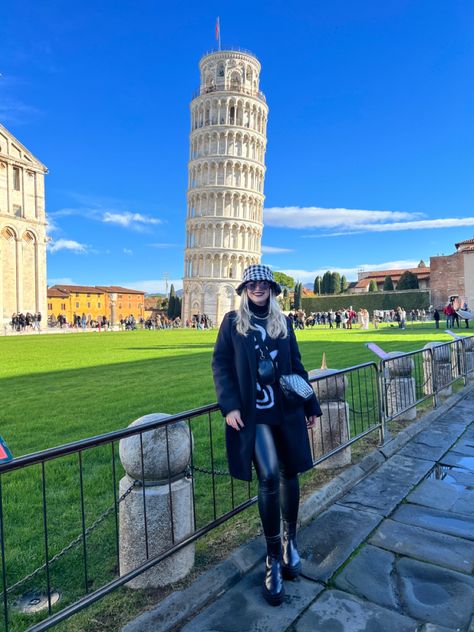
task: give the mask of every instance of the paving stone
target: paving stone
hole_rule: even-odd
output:
[[[439,532],[467,539],[474,540],[474,517],[460,515],[410,503],[406,503],[401,505],[391,517],[395,521],[420,527],[433,531]]]
[[[474,516],[474,490],[470,490],[458,484],[453,484],[443,480],[427,479],[407,497],[409,502],[427,506],[446,511],[463,514],[470,516]]]
[[[261,569],[253,571],[211,605],[206,608],[191,621],[182,628],[182,632],[284,632],[288,627],[308,606],[324,588],[321,584],[309,581],[302,578],[292,581],[285,582],[285,589],[286,593],[283,604],[278,607],[272,607],[265,601],[262,595],[263,565]]]
[[[470,574],[474,569],[474,542],[421,528],[396,522],[392,520],[385,520],[368,542],[372,544],[399,554],[405,555],[451,569]]]
[[[303,560],[303,571],[305,576],[315,580],[327,581],[334,573],[350,556],[377,526],[382,520],[381,516],[371,512],[359,511],[345,507],[336,504],[318,517],[307,527],[301,531],[298,538],[299,550]]]
[[[457,572],[407,558],[397,559],[394,554],[367,544],[360,552],[343,570],[335,582],[337,587],[382,606],[391,608],[407,616],[455,629],[469,625],[474,597],[474,578]]]
[[[404,499],[407,494],[434,466],[434,462],[396,455],[387,461],[373,474],[369,476],[354,487],[351,491],[337,502],[341,505],[375,511],[386,517]]]
[[[295,626],[296,632],[314,632],[318,631],[333,632],[413,632],[417,629],[417,622],[393,611],[371,603],[337,590],[326,590],[304,614]]]
[[[400,455],[435,461],[440,459],[443,455],[453,444],[453,435],[452,430],[448,427],[435,429],[430,428],[421,432],[410,442],[397,453]],[[460,427],[460,432],[463,430]]]
[[[454,452],[450,451],[440,459],[440,463],[444,465],[449,465],[464,468],[471,471],[474,471],[474,456],[468,456],[464,455]]]
[[[360,551],[344,568],[335,578],[335,584],[337,588],[391,609],[398,610],[399,606],[397,591],[390,575],[393,569],[396,554],[370,545],[365,545]]]

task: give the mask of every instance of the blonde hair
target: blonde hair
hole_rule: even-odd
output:
[[[287,321],[275,297],[274,291],[270,287],[269,305],[269,309],[266,329],[269,336],[274,339],[279,337],[286,338],[288,333]],[[251,319],[252,313],[249,306],[249,300],[246,288],[244,288],[241,295],[241,302],[236,314],[236,328],[238,333],[246,337],[251,329],[257,332],[257,328],[252,324]]]

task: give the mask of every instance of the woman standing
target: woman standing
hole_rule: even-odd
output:
[[[242,282],[235,291],[242,297],[239,309],[226,314],[220,328],[214,351],[212,366],[219,407],[226,420],[226,440],[229,469],[232,476],[250,482],[253,461],[258,479],[258,506],[267,545],[263,595],[271,605],[280,605],[284,596],[283,577],[294,578],[300,573],[301,564],[296,545],[296,529],[299,501],[299,487],[298,474],[313,467],[307,431],[322,413],[314,393],[304,404],[291,404],[285,399],[278,382],[280,376],[295,373],[308,380],[291,324],[282,312],[275,298],[282,291],[268,266],[252,265],[245,269]],[[280,517],[283,517],[283,538],[280,533]]]

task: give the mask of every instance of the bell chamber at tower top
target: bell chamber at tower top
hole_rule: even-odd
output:
[[[235,92],[248,95],[265,102],[265,95],[259,91],[259,83],[260,63],[253,55],[245,52],[228,50],[211,53],[203,57],[200,62],[200,90],[193,97],[200,96],[214,92]]]

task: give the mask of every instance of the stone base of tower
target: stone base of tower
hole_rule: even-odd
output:
[[[239,285],[240,281],[233,281],[222,279],[218,280],[210,279],[183,279],[182,321],[183,325],[192,320],[193,316],[199,314],[206,314],[209,318],[214,326],[219,326],[225,314],[233,309],[237,309],[240,303],[240,298],[234,289]]]

